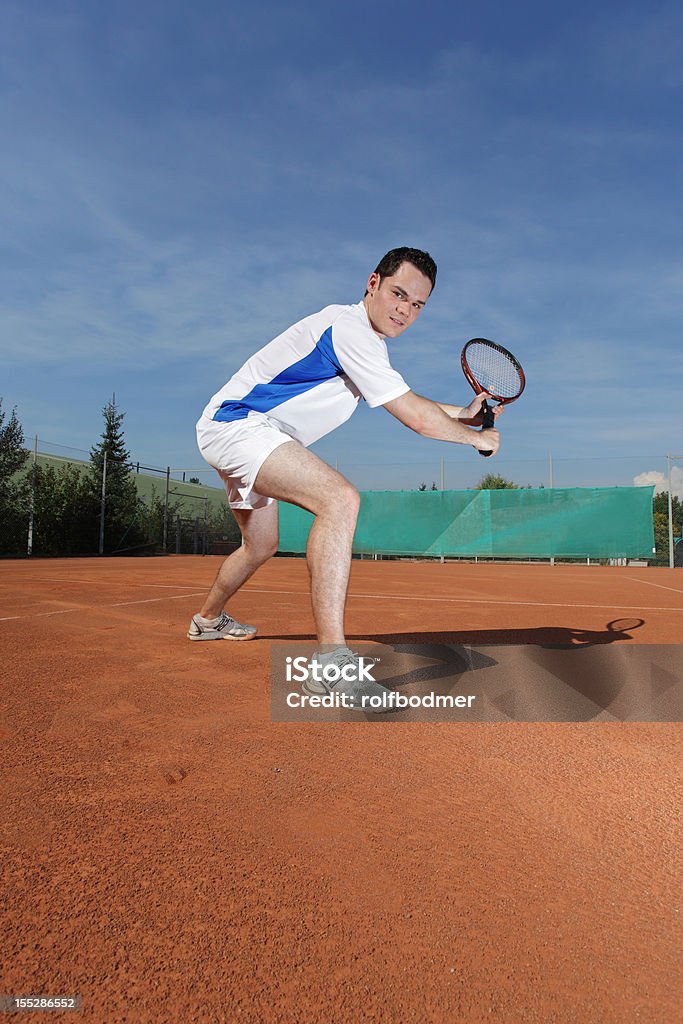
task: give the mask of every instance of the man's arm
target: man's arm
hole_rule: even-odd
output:
[[[402,423],[422,436],[438,440],[471,445],[480,450],[497,452],[501,438],[495,427],[479,432],[466,424],[474,420],[487,396],[484,394],[476,396],[468,407],[452,406],[432,401],[409,390],[406,394],[385,404],[384,408]],[[457,414],[466,414],[464,419]]]
[[[466,407],[462,407],[440,402],[435,402],[449,417],[458,419],[461,422],[471,426],[481,426],[483,422],[483,414],[481,410],[481,405],[489,396],[483,393],[482,396],[476,396],[470,405]],[[495,417],[501,414],[504,410],[504,406],[499,404],[491,407],[493,413]]]

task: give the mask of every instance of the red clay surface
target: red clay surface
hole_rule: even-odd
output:
[[[270,719],[270,651],[272,642],[313,637],[305,565],[301,559],[275,559],[257,573],[229,608],[238,619],[258,625],[261,635],[253,642],[190,644],[184,633],[221,559],[186,557],[144,560],[66,560],[0,564],[0,632],[2,679],[0,726],[3,887],[1,995],[82,995],[83,1013],[54,1015],[58,1019],[109,1022],[390,1022],[670,1023],[680,1019],[680,789],[679,724],[646,724],[273,724]],[[683,639],[683,571],[620,568],[354,562],[348,609],[349,637],[391,643],[681,643]],[[614,634],[608,623],[633,616],[645,620],[634,632]],[[26,1013],[18,1019],[44,1021],[46,1015]]]

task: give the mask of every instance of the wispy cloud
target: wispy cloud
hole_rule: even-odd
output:
[[[392,350],[397,366],[417,391],[458,402],[468,396],[457,364],[462,343],[478,333],[494,337],[518,352],[528,371],[528,391],[504,427],[517,452],[646,446],[663,452],[683,428],[680,403],[651,395],[654,368],[675,395],[683,373],[679,342],[683,272],[679,242],[681,141],[671,126],[681,83],[674,42],[682,16],[671,4],[646,13],[609,4],[578,19],[558,9],[522,33],[518,11],[500,11],[493,26],[480,5],[465,4],[413,26],[409,62],[395,58],[406,29],[389,29],[387,4],[369,10],[352,0],[343,15],[304,3],[280,7],[255,3],[242,11],[204,0],[193,11],[181,4],[86,9],[33,2],[5,4],[0,19],[0,129],[8,144],[0,168],[0,340],[6,400],[21,399],[33,419],[54,408],[54,388],[71,411],[74,434],[86,432],[74,394],[127,386],[130,430],[144,444],[170,430],[167,403],[178,409],[176,447],[194,443],[183,432],[207,399],[250,353],[295,320],[328,303],[358,300],[371,265],[388,247],[407,243],[429,248],[440,263],[438,287],[419,322]],[[349,449],[412,445],[414,439],[372,428],[358,417],[339,436]],[[400,2],[390,12],[400,20],[410,9]]]

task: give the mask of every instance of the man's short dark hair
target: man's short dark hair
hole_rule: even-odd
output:
[[[418,249],[407,247],[400,247],[389,251],[382,259],[374,271],[382,277],[393,276],[404,262],[408,262],[413,265],[430,280],[433,289],[436,281],[437,269],[436,263],[428,253]]]

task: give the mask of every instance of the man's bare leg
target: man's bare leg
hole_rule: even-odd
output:
[[[235,551],[223,562],[199,615],[207,619],[214,619],[220,615],[227,602],[254,572],[278,550],[278,507],[275,501],[272,504],[256,510],[236,509],[232,510],[242,535],[243,545]]]
[[[311,583],[311,598],[318,639],[321,644],[334,647],[345,644],[344,614],[351,562],[352,545],[360,502],[360,495],[346,479],[297,442],[292,440],[280,446],[268,457],[258,473],[254,486],[256,491],[301,506],[316,516],[310,531],[307,548],[307,561]]]

